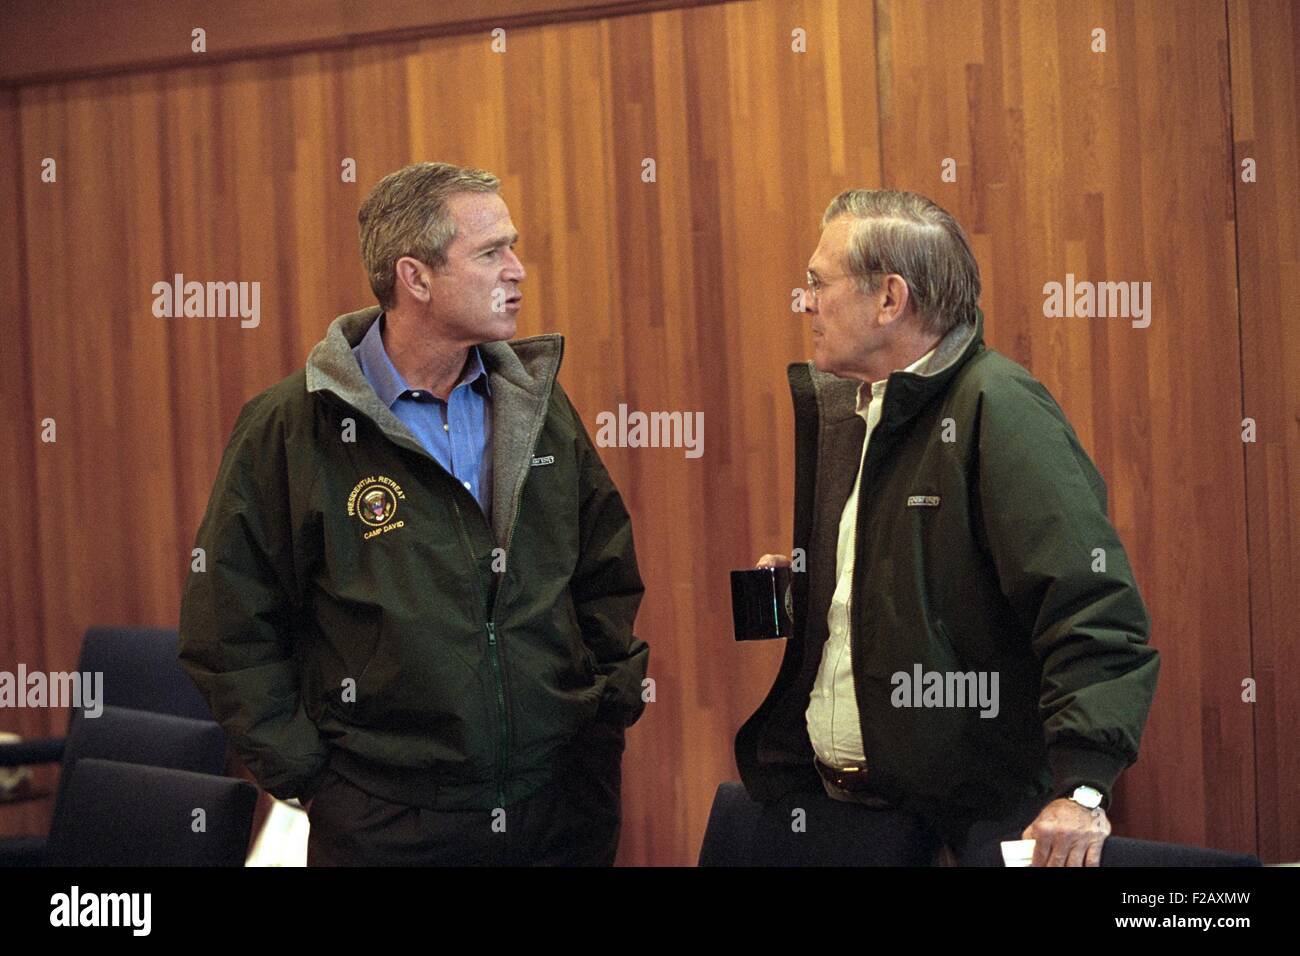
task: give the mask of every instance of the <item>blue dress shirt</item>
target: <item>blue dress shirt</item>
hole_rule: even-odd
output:
[[[411,431],[433,458],[474,496],[487,519],[491,519],[492,478],[491,471],[491,398],[488,378],[477,347],[472,347],[462,376],[445,402],[426,389],[411,389],[391,361],[382,341],[382,325],[386,317],[382,312],[353,351],[364,375],[378,396]]]

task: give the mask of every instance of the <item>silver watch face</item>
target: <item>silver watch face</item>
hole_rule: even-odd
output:
[[[1102,801],[1102,795],[1097,789],[1084,785],[1076,788],[1071,795],[1071,799],[1090,810],[1099,807]]]

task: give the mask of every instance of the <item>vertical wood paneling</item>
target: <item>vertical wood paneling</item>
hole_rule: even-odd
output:
[[[1300,815],[1295,811],[1300,792],[1300,750],[1297,746],[1297,719],[1300,712],[1300,506],[1300,206],[1297,200],[1300,158],[1300,14],[1294,4],[1272,0],[1231,0],[1227,25],[1231,39],[1232,108],[1236,186],[1238,277],[1242,338],[1242,417],[1255,419],[1257,440],[1243,445],[1247,486],[1253,649],[1252,677],[1258,682],[1255,709],[1260,854],[1271,861],[1300,858]],[[1242,161],[1256,162],[1256,182],[1242,182]]]
[[[0,525],[0,668],[14,670],[20,662],[32,669],[45,669],[48,655],[40,580],[46,529],[43,518],[57,499],[43,493],[36,479],[36,456],[55,447],[39,443],[40,421],[49,414],[44,404],[34,400],[29,352],[33,326],[25,318],[27,287],[23,263],[25,239],[22,221],[17,215],[0,217],[0,309],[6,317],[4,346],[0,348],[0,401],[10,417],[6,427],[0,429],[0,474],[16,506]],[[20,112],[17,94],[7,91],[0,96],[0,169],[14,174],[0,176],[0,208],[21,210],[25,192],[35,188],[38,177],[17,176],[20,152]],[[0,730],[27,738],[51,737],[64,731],[63,715],[46,710],[22,709],[2,715]],[[15,803],[0,815],[0,832],[33,833],[47,829],[50,812],[49,801]],[[36,791],[49,791],[57,780],[52,767],[35,770],[31,784]]]

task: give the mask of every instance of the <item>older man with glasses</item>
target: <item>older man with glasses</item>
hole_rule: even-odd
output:
[[[999,862],[998,841],[1035,839],[1034,865],[1097,865],[1110,826],[1106,812],[1117,775],[1135,760],[1156,682],[1160,658],[1148,642],[1149,620],[1122,544],[1107,515],[1105,484],[1055,400],[1025,369],[984,345],[978,266],[965,234],[951,215],[923,196],[899,191],[850,190],[833,199],[823,218],[821,240],[808,265],[804,310],[811,318],[814,358],[789,369],[797,416],[795,546],[807,556],[806,572],[793,575],[796,619],[779,675],[761,708],[737,733],[736,757],[746,789],[788,823],[790,808],[804,808],[810,834],[816,817],[844,821],[844,805],[853,805],[852,832],[872,835],[849,851],[853,860],[883,864],[927,864],[944,850],[964,863]],[[814,863],[836,834],[785,842],[792,860]],[[789,557],[768,553],[759,566],[789,565]]]

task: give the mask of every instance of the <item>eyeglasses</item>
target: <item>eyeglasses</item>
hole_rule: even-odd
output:
[[[845,277],[854,276],[882,275],[888,273],[878,272],[855,273],[851,272],[824,276],[816,276],[810,270],[806,274],[806,285],[808,293],[817,300],[826,287],[834,280]]]

